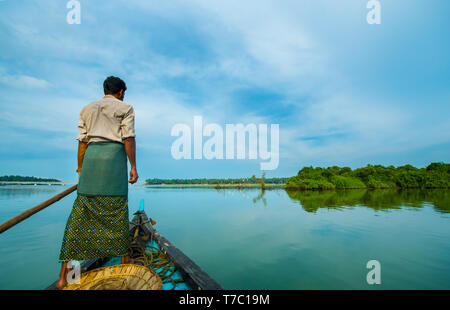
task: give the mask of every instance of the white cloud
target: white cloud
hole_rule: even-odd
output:
[[[52,85],[48,81],[34,77],[26,75],[8,75],[0,72],[0,83],[6,86],[22,89],[43,89],[48,88]]]

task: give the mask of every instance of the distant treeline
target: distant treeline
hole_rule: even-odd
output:
[[[11,176],[0,176],[0,181],[15,182],[61,182],[60,180],[54,179],[40,178],[32,176],[15,176],[9,175]]]
[[[251,178],[229,179],[205,179],[207,178],[199,179],[159,179],[155,178],[146,180],[146,185],[187,185],[185,184],[194,185],[206,185],[229,184],[260,184],[262,180],[257,178],[253,177]],[[284,184],[287,182],[288,178],[264,178],[264,184]]]
[[[381,165],[371,165],[353,170],[348,167],[340,167],[336,166],[325,168],[321,168],[305,167],[298,172],[297,176],[289,178],[284,188],[291,189],[340,189],[363,188],[450,188],[450,164],[444,163],[433,163],[424,168],[417,168],[411,165],[406,165],[398,167],[391,166],[385,167]]]

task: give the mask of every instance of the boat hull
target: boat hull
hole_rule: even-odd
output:
[[[141,207],[134,215],[129,227],[130,235],[134,238],[136,242],[144,246],[151,242],[156,243],[160,250],[164,252],[173,263],[183,279],[185,284],[182,289],[199,290],[222,290],[223,288],[213,279],[179,249],[176,247],[167,239],[155,230],[152,225],[150,220],[144,210]],[[98,268],[103,267],[111,262],[111,258],[97,258],[84,261],[81,265],[81,269],[82,273]],[[57,290],[56,286],[57,280],[45,290]]]

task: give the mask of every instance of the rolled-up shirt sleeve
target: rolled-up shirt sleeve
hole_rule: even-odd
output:
[[[133,137],[135,137],[135,115],[134,110],[132,106],[130,106],[127,112],[121,122],[120,128],[122,140]]]
[[[81,142],[88,142],[87,128],[85,123],[82,117],[82,115],[80,112],[80,117],[78,123],[78,133],[79,133],[76,139],[77,140]]]

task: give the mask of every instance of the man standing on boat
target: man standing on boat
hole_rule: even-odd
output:
[[[68,262],[74,260],[78,261],[95,258],[110,257],[122,257],[122,263],[128,263],[129,234],[128,229],[129,222],[128,211],[128,182],[133,184],[138,180],[138,174],[136,168],[135,151],[134,110],[131,105],[123,102],[124,95],[127,88],[125,82],[117,77],[110,76],[103,83],[105,98],[85,106],[81,111],[78,126],[78,167],[79,181],[76,198],[70,215],[67,222],[60,254],[61,268],[60,277],[56,287],[61,288],[67,283]],[[130,178],[127,177],[127,156],[131,166]]]

